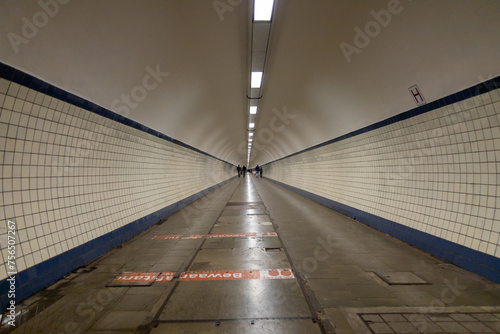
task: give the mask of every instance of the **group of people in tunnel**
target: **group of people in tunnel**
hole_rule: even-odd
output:
[[[238,178],[239,177],[242,175],[244,178],[247,172],[251,174],[255,171],[256,178],[257,177],[262,177],[263,168],[260,166],[258,165],[254,168],[256,169],[247,169],[245,165],[244,164],[242,168],[239,164],[237,167]]]

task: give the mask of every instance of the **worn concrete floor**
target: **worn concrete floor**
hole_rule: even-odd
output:
[[[248,176],[244,178],[236,178],[127,242],[33,296],[19,305],[18,324],[13,333],[322,333],[500,333],[500,286],[449,264],[277,185],[266,179]]]

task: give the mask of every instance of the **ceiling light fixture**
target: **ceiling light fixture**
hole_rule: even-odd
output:
[[[254,5],[254,21],[270,21],[272,16],[274,0],[255,0]]]
[[[250,163],[250,157],[252,145],[252,138],[256,129],[257,112],[262,113],[258,109],[259,102],[262,96],[263,73],[266,67],[266,62],[268,55],[268,48],[270,43],[271,29],[273,25],[273,21],[274,11],[278,4],[278,0],[253,0],[253,3],[249,1],[249,9],[254,12],[248,18],[250,36],[248,53],[249,65],[249,86],[247,91],[248,107],[248,122],[249,126],[247,130],[249,138],[248,153],[248,159],[247,163]]]
[[[251,88],[259,88],[261,87],[262,77],[263,72],[252,72],[251,75]]]

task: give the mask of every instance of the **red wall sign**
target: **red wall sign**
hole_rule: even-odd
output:
[[[425,99],[422,94],[420,90],[417,85],[415,85],[409,88],[409,90],[410,94],[413,96],[414,100],[418,106],[422,105],[426,103]]]

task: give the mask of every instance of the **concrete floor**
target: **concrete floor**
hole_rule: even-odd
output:
[[[233,180],[86,266],[74,272],[19,305],[18,325],[13,333],[310,333],[500,333],[500,289],[498,285],[442,261],[262,178],[248,177]]]

